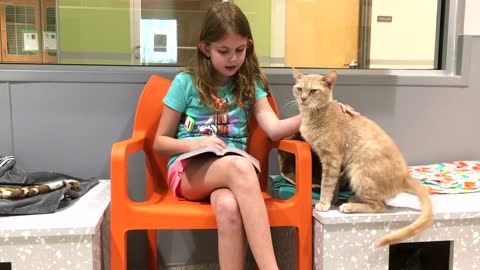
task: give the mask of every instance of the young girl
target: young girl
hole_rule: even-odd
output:
[[[220,157],[209,155],[203,155],[176,162],[177,155],[206,146],[215,146],[221,149],[228,147],[235,147],[245,150],[248,136],[247,121],[251,112],[254,114],[260,126],[271,139],[275,141],[298,132],[301,120],[299,115],[287,119],[279,120],[269,104],[266,97],[270,92],[266,76],[260,68],[255,52],[250,27],[246,17],[236,5],[228,2],[220,2],[212,6],[207,12],[203,25],[193,67],[177,75],[163,101],[165,105],[157,131],[154,148],[157,153],[171,156],[169,160],[169,185],[175,195],[182,199],[199,201],[209,199],[216,216],[218,231],[219,262],[221,269],[244,269],[247,239],[259,269],[278,269],[273,249],[268,218],[255,169],[247,159],[240,156],[232,155]]]

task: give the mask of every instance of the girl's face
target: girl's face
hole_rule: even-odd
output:
[[[239,69],[245,61],[246,50],[249,45],[249,39],[234,33],[229,33],[221,40],[205,45],[205,49],[204,53],[209,56],[216,73],[215,78],[219,84],[226,84],[230,79]]]

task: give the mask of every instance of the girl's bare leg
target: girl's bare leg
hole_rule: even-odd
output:
[[[246,239],[242,220],[237,202],[231,190],[224,188],[213,191],[210,196],[210,199],[216,218],[218,229],[218,239],[219,261],[221,269],[241,270],[244,269],[246,254]]]
[[[278,269],[272,243],[269,223],[265,205],[261,192],[257,175],[253,166],[248,160],[240,156],[231,155],[219,158],[213,157],[201,157],[193,159],[189,162],[187,167],[182,175],[181,188],[182,195],[187,199],[192,200],[201,200],[207,198],[215,190],[221,188],[226,188],[230,189],[238,204],[249,244],[258,267],[263,270],[274,270]]]

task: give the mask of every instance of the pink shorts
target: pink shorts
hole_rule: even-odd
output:
[[[184,199],[183,195],[181,193],[181,188],[180,184],[181,180],[180,174],[183,173],[184,170],[188,163],[188,160],[176,160],[170,167],[168,173],[168,181],[169,187],[172,191],[175,196],[180,199]]]

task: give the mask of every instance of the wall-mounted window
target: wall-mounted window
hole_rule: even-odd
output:
[[[353,68],[370,69],[440,69],[445,28],[446,0],[264,0],[260,1],[235,0],[232,1],[243,9],[251,24],[258,57],[263,67]],[[183,66],[188,65],[195,50],[203,16],[210,5],[221,0],[11,0],[0,0],[1,63],[69,64],[82,65],[136,65]]]

